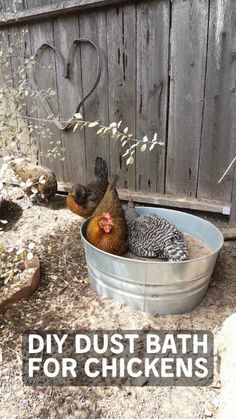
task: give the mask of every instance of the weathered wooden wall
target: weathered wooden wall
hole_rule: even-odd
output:
[[[84,104],[83,113],[87,120],[99,119],[105,123],[121,120],[139,137],[157,132],[160,139],[165,142],[165,150],[161,152],[157,149],[152,152],[137,152],[135,164],[127,167],[121,157],[122,151],[119,145],[111,140],[99,140],[94,130],[61,132],[53,126],[55,137],[65,146],[65,161],[51,164],[62,182],[89,181],[93,176],[94,159],[98,154],[106,158],[111,173],[121,168],[120,187],[138,192],[166,194],[174,198],[183,196],[193,199],[219,201],[224,206],[229,206],[233,197],[234,171],[230,171],[221,184],[216,183],[236,152],[236,2],[229,0],[163,0],[129,1],[87,0],[79,1],[69,0],[63,3],[59,0],[24,0],[19,7],[18,21],[7,28],[2,27],[2,32],[7,30],[11,33],[26,26],[29,30],[27,50],[32,55],[43,42],[53,44],[66,58],[69,46],[75,38],[88,37],[97,44],[101,50],[103,59],[102,78],[95,92]],[[62,76],[61,65],[52,51],[46,51],[42,57],[42,63],[51,66],[50,72],[39,72],[36,76],[39,88],[53,87],[58,93],[51,98],[51,105],[55,112],[67,117],[73,113],[79,100],[88,90],[96,73],[96,54],[90,46],[84,45],[76,50],[71,80],[67,80]],[[39,104],[38,117],[45,117],[45,111]],[[7,0],[5,6],[11,7],[11,1]],[[42,140],[41,149],[48,148]]]

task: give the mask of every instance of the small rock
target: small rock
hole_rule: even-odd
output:
[[[219,407],[219,400],[216,398],[214,398],[211,402],[214,407],[217,408]]]
[[[150,331],[151,327],[152,326],[148,323],[145,323],[142,328],[143,333],[144,332],[146,332]]]
[[[213,415],[213,413],[206,407],[205,406],[204,415],[207,417],[212,417]]]

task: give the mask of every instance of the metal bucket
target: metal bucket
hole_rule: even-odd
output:
[[[122,302],[152,314],[180,314],[194,309],[201,302],[207,291],[208,286],[216,261],[219,252],[223,245],[223,235],[213,224],[198,217],[183,212],[161,208],[145,207],[136,207],[137,212],[141,214],[155,214],[170,221],[183,232],[203,241],[212,251],[210,255],[182,262],[160,262],[152,260],[138,260],[112,255],[102,251],[91,245],[85,238],[86,227],[89,220],[85,221],[81,228],[81,234],[84,245],[88,271],[92,288],[99,294]]]

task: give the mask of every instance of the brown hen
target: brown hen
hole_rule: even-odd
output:
[[[24,183],[23,184],[22,188],[27,195],[28,196],[34,195],[39,202],[48,203],[51,198],[54,197],[57,191],[57,182],[55,174],[50,169],[46,167],[33,164],[25,160],[18,159],[10,163],[11,168],[20,182]]]
[[[126,236],[126,224],[124,212],[116,190],[116,185],[118,180],[118,176],[115,176],[114,180],[110,183],[104,196],[100,203],[94,212],[87,226],[86,237],[91,244],[103,251],[116,255],[121,255],[125,253],[127,249]]]
[[[73,212],[80,216],[86,218],[92,215],[94,211],[103,197],[107,189],[108,185],[108,170],[106,162],[101,157],[97,157],[95,161],[95,170],[94,168],[95,176],[95,180],[86,186],[80,185],[81,184],[74,185],[67,198],[67,207]]]

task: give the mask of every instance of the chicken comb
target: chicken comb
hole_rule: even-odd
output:
[[[104,212],[103,214],[103,218],[104,216],[107,220],[111,220],[112,218],[111,214],[108,212]]]

